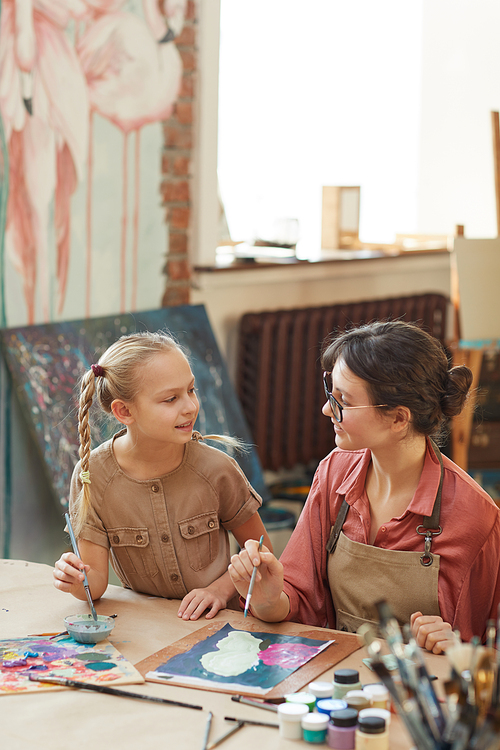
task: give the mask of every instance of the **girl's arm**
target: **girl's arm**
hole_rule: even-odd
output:
[[[273,551],[273,547],[261,518],[257,511],[248,521],[237,528],[232,532],[242,550],[248,540],[260,540],[261,535],[264,535],[263,543],[271,553]]]
[[[92,599],[97,600],[102,596],[108,586],[109,562],[109,552],[107,548],[85,540],[79,540],[78,543],[81,560],[72,552],[64,553],[55,564],[53,574],[55,587],[63,592],[70,593],[79,600],[86,601],[86,596],[83,584],[84,576],[82,570],[86,572]]]
[[[178,616],[185,620],[197,620],[205,610],[209,609],[205,619],[212,619],[219,610],[225,608],[227,604],[237,593],[234,585],[228,572],[225,572],[221,577],[205,588],[191,590],[183,599],[178,611]],[[241,548],[250,539],[260,539],[260,535],[264,535],[264,544],[272,551],[272,546],[260,516],[257,511],[250,519],[232,532]]]

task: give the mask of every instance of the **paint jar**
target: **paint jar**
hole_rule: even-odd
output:
[[[316,699],[317,704],[318,700],[332,698],[333,692],[333,686],[332,682],[322,681],[314,681],[309,684],[308,688],[308,692],[314,695]]]
[[[309,711],[313,711],[316,705],[316,699],[314,695],[310,693],[304,692],[300,692],[298,693],[287,694],[284,696],[286,702],[303,704],[308,706]]]
[[[352,690],[361,690],[362,686],[359,677],[359,671],[352,669],[341,669],[334,672],[333,687],[333,698],[344,698],[346,693]]]
[[[389,735],[385,720],[383,718],[375,716],[369,716],[360,719],[358,715],[358,723],[355,734],[355,750],[389,750]]]
[[[327,745],[335,750],[354,750],[355,744],[355,732],[358,719],[357,711],[353,709],[348,708],[331,712],[331,720],[328,726],[327,735]]]
[[[319,713],[310,713],[302,717],[301,721],[303,738],[307,742],[317,744],[323,744],[326,739],[327,729],[329,721],[329,717],[325,714]]]
[[[387,709],[389,705],[389,693],[386,687],[381,683],[370,683],[370,684],[363,686],[363,691],[370,696],[371,707],[376,708]]]
[[[355,708],[358,712],[363,709],[368,708],[371,706],[370,696],[362,690],[354,690],[346,692],[344,699],[347,703],[349,708]]]
[[[331,712],[334,711],[346,709],[348,708],[347,702],[342,699],[322,699],[317,701],[316,706],[317,712],[324,713],[330,716]]]
[[[301,720],[305,715],[309,714],[309,709],[307,705],[298,703],[285,702],[277,706],[277,711],[279,726],[279,735],[285,739],[298,740],[302,739],[302,731]]]
[[[384,719],[386,723],[386,727],[389,728],[391,720],[391,713],[388,709],[373,707],[363,709],[358,713],[358,718],[363,718],[367,716],[376,716],[380,717]]]

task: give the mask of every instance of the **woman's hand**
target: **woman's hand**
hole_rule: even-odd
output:
[[[250,580],[255,566],[257,570],[251,601],[251,610],[258,617],[267,621],[278,621],[284,619],[289,612],[289,603],[288,598],[283,592],[283,566],[271,552],[265,547],[259,552],[259,543],[255,540],[248,540],[245,544],[245,548],[237,555],[231,556],[231,562],[228,569],[231,579],[241,597],[247,597]]]
[[[425,616],[420,612],[416,612],[411,615],[411,621],[410,621],[412,632],[419,646],[435,654],[441,654],[448,648],[455,644],[456,640],[450,624],[446,622],[439,616]]]
[[[74,593],[77,587],[78,589],[84,580],[84,571],[87,572],[90,570],[90,566],[83,563],[81,559],[76,556],[73,552],[66,552],[57,560],[53,571],[54,585],[56,588],[66,593]]]

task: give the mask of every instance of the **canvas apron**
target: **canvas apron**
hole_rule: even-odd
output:
[[[327,546],[328,558],[327,565],[328,579],[336,615],[336,629],[355,633],[362,623],[370,623],[376,628],[378,624],[375,602],[385,598],[400,624],[409,623],[411,614],[419,610],[426,615],[440,615],[438,600],[438,581],[440,556],[431,552],[432,538],[442,532],[439,522],[442,486],[444,472],[441,454],[438,447],[431,443],[441,467],[441,475],[432,515],[423,517],[423,522],[416,527],[415,533],[422,536],[423,547],[422,552],[414,552],[384,549],[350,540],[341,530],[350,506],[344,499],[335,524],[332,528]]]

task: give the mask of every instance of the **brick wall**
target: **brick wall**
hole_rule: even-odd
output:
[[[161,191],[162,201],[165,208],[165,218],[168,228],[168,248],[164,270],[166,277],[166,286],[162,301],[163,307],[190,303],[190,282],[191,270],[189,258],[190,254],[192,217],[192,162],[194,143],[193,116],[197,79],[197,50],[196,46],[197,16],[195,0],[189,0],[183,29],[176,41],[183,63],[183,74],[180,92],[172,116],[163,123],[164,143],[162,159],[162,174]]]

